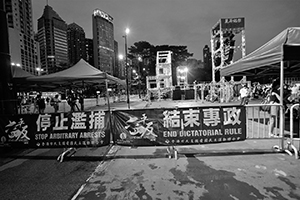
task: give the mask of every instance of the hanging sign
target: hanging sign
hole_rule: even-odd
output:
[[[128,110],[113,111],[113,130],[114,138],[116,143],[121,145],[144,146],[167,145],[183,145],[200,144],[217,143],[239,141],[246,139],[246,125],[245,106],[229,106],[227,107],[199,107],[191,108],[169,109]]]
[[[245,19],[243,17],[240,17],[236,18],[229,18],[221,19],[221,27],[222,31],[230,30],[235,32],[238,31],[244,30],[245,26]]]
[[[1,117],[0,121],[1,129],[4,131],[1,137],[5,142],[13,146],[24,148],[22,147],[31,148],[48,148],[71,147],[91,147],[108,145],[110,142],[108,115],[103,111],[93,111],[91,112],[80,112],[41,114],[32,114]]]

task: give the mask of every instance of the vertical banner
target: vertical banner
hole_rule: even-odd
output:
[[[221,29],[224,31],[228,30],[230,31],[239,32],[243,30],[244,30],[245,26],[245,18],[243,17],[238,17],[236,18],[227,18],[221,19]]]
[[[112,115],[113,123],[113,131],[115,142],[120,145],[146,146],[161,145],[183,145],[200,144],[217,143],[239,141],[246,139],[246,115],[244,106],[220,106],[216,107],[204,107],[184,108],[172,109],[166,108],[142,110],[123,110],[113,111]]]
[[[50,148],[73,147],[92,147],[109,145],[110,141],[110,126],[109,113],[102,111],[93,111],[89,112],[78,112],[62,113],[32,114],[1,117],[0,121],[1,133],[1,143],[7,143],[12,146],[22,148]]]

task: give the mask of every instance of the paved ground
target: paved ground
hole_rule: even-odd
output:
[[[300,199],[300,176],[299,172],[300,164],[295,158],[284,153],[279,153],[272,147],[281,145],[281,139],[261,139],[257,140],[251,139],[245,141],[229,143],[174,147],[178,151],[177,158],[169,158],[169,154],[166,147],[142,147],[134,148],[119,146],[114,146],[108,154],[109,160],[100,163],[95,171],[72,198],[77,200],[112,199],[219,199]],[[162,101],[158,101],[144,104],[148,108],[198,106],[217,105],[206,102],[184,101],[167,102]],[[232,102],[231,105],[239,104],[239,102]]]
[[[285,154],[281,154],[217,155],[198,155],[181,152],[178,159],[168,159],[166,148],[160,147],[146,147],[134,149],[127,147],[114,146],[109,153],[111,159],[101,163],[87,181],[72,198],[78,200],[117,199],[191,199],[244,199],[300,199],[300,184],[299,161]],[[204,148],[197,146],[188,146],[179,148]]]
[[[273,149],[273,145],[279,145],[281,141],[277,138],[256,140],[250,139],[245,141],[219,144],[179,146],[174,148],[178,150],[177,159],[170,157],[166,147],[143,147],[133,148],[121,146],[112,146],[107,155],[106,159],[99,162],[99,155],[98,150],[79,149],[73,156],[65,161],[63,165],[58,165],[53,161],[49,160],[31,161],[24,162],[23,159],[16,159],[1,166],[0,171],[1,179],[6,181],[1,185],[2,190],[1,194],[11,194],[8,199],[58,199],[91,200],[95,199],[108,200],[114,199],[118,200],[151,199],[190,199],[208,199],[239,199],[243,200],[252,199],[300,199],[300,164],[298,160],[284,152],[278,152]],[[131,97],[131,109],[140,108],[149,108],[211,105],[206,103],[191,101],[176,101],[172,104],[168,102],[147,102]],[[32,154],[36,157],[47,154],[52,155],[55,151],[49,150],[33,150]],[[86,104],[87,110],[104,109],[105,105],[95,106],[90,100],[91,104]],[[123,103],[111,103],[111,109],[123,108],[127,106]],[[63,185],[69,182],[71,187],[64,189]],[[87,162],[79,162],[85,157]],[[16,181],[17,179],[23,182],[21,184]],[[65,196],[58,196],[63,192]],[[51,187],[51,192],[46,190]],[[231,104],[238,104],[237,101]],[[34,177],[33,182],[29,181]],[[33,168],[37,171],[29,170]],[[35,191],[38,196],[34,196]],[[68,180],[63,181],[64,177]]]

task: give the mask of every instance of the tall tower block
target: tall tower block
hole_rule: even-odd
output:
[[[239,34],[241,37],[241,43],[240,47],[242,52],[242,57],[246,56],[245,41],[245,19],[242,17],[235,18],[230,18],[220,19],[215,26],[211,29],[211,39],[212,73],[212,80],[214,83],[216,79],[215,74],[217,71],[223,68],[232,63],[235,50],[236,50],[235,39]]]

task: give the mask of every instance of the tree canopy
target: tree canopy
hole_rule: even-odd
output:
[[[146,41],[135,42],[132,46],[129,47],[128,59],[129,58],[132,60],[137,59],[138,57],[142,58],[144,67],[147,73],[142,75],[147,75],[154,76],[155,74],[156,60],[156,56],[158,51],[172,51],[172,65],[173,83],[176,83],[176,69],[178,66],[187,65],[191,70],[189,81],[190,83],[195,80],[200,81],[208,81],[207,76],[210,69],[206,69],[203,64],[201,60],[192,59],[193,53],[188,52],[187,46],[165,45],[153,45]]]

